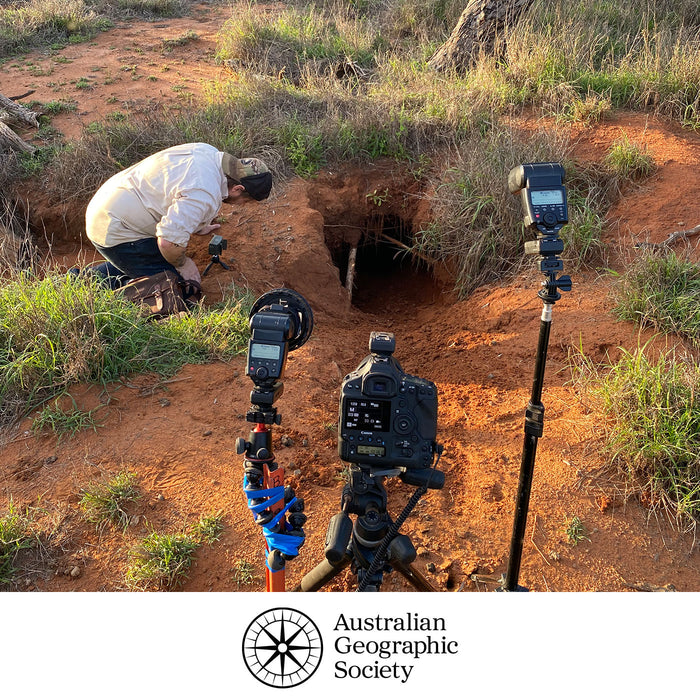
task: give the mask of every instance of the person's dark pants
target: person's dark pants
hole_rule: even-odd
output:
[[[93,244],[97,251],[105,258],[105,262],[98,264],[91,269],[93,273],[105,279],[110,288],[117,289],[135,278],[152,275],[167,270],[173,271],[180,276],[174,266],[165,259],[160,251],[156,238],[145,238],[133,242],[129,242],[110,247],[104,247]]]

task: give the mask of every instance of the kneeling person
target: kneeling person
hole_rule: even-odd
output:
[[[86,232],[89,239],[106,261],[94,269],[97,274],[107,278],[112,288],[117,288],[134,278],[152,275],[165,270],[175,271],[184,281],[202,282],[199,270],[186,251],[191,233],[205,235],[220,227],[211,223],[218,213],[223,201],[230,201],[248,195],[259,201],[268,198],[272,184],[272,177],[265,163],[255,158],[239,159],[206,143],[190,143],[165,149],[114,175],[99,188],[88,205],[86,213]]]

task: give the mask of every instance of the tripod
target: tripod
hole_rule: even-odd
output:
[[[221,257],[217,254],[213,254],[210,261],[205,268],[202,274],[202,277],[206,275],[214,264],[218,264],[222,266],[226,270],[230,270],[230,267],[219,258]]]
[[[397,470],[376,474],[367,465],[353,464],[350,468],[350,480],[343,490],[341,500],[341,511],[331,518],[326,537],[325,560],[304,576],[297,590],[305,592],[316,591],[332,580],[350,565],[358,581],[358,592],[376,592],[380,590],[384,574],[396,569],[418,592],[436,590],[411,564],[416,559],[416,551],[409,537],[397,532],[427,488],[441,488],[444,483],[444,474],[435,469],[423,470],[429,472],[427,479],[412,477],[410,470],[399,474],[403,481],[417,485],[417,489],[396,521],[392,521],[387,511],[387,494],[384,484],[385,476],[396,475]],[[350,514],[358,516],[353,524]]]

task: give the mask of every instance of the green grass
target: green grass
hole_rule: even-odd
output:
[[[656,169],[653,157],[649,154],[644,146],[630,141],[628,137],[624,136],[613,143],[605,157],[603,162],[618,178],[625,180],[639,180],[649,177]]]
[[[622,320],[631,321],[642,327],[651,327],[665,334],[676,333],[696,347],[700,347],[700,267],[673,252],[641,254],[622,274],[616,276],[613,288],[614,314]]]
[[[17,555],[22,550],[32,547],[36,543],[36,538],[32,531],[31,522],[29,518],[19,512],[14,504],[10,500],[8,511],[0,517],[0,586],[11,584],[16,572],[14,566]]]
[[[213,514],[200,516],[199,520],[191,526],[191,533],[196,541],[208,544],[212,544],[220,539],[223,529],[223,516],[221,512]]]
[[[40,279],[23,275],[0,286],[0,401],[4,404],[3,423],[7,424],[47,400],[62,393],[76,382],[110,382],[130,374],[148,371],[170,376],[185,364],[229,359],[245,350],[248,336],[248,309],[242,306],[242,302],[232,298],[211,309],[199,307],[186,317],[173,317],[161,324],[153,324],[140,316],[138,308],[119,295],[103,288],[90,276],[80,277],[53,275]]]
[[[135,474],[122,471],[107,482],[90,484],[81,490],[79,505],[85,517],[88,521],[96,524],[98,531],[102,531],[108,524],[123,530],[128,527],[130,520],[130,515],[127,510],[128,506],[136,502],[141,497],[136,481]]]
[[[110,21],[96,12],[82,0],[28,0],[30,1],[7,4],[0,8],[0,57],[12,55],[38,46],[59,45],[88,40],[111,25]]]
[[[126,583],[131,589],[144,590],[160,589],[171,590],[182,585],[194,560],[194,553],[201,543],[189,534],[169,534],[163,535],[153,532],[141,541],[140,545],[130,553],[131,563],[126,574]]]
[[[573,359],[574,375],[579,387],[586,391],[606,418],[606,434],[599,447],[611,468],[628,482],[628,488],[654,507],[662,507],[681,525],[694,527],[700,516],[700,402],[700,367],[690,358],[677,355],[674,350],[657,350],[649,343],[632,351],[622,349],[619,362],[598,366],[581,353]]]
[[[67,436],[71,437],[82,430],[91,429],[96,432],[99,423],[95,420],[94,411],[86,411],[76,408],[69,410],[64,409],[57,404],[43,407],[32,423],[31,429],[33,433],[40,434],[48,431],[60,437]]]
[[[237,586],[239,588],[243,586],[249,586],[257,582],[258,578],[255,573],[255,566],[243,558],[236,561],[236,562],[232,570],[232,575],[233,581]]]
[[[565,533],[570,544],[574,546],[585,540],[590,541],[584,524],[578,516],[573,516],[573,517],[565,519],[564,523]]]

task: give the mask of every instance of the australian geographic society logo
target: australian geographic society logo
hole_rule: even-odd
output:
[[[266,685],[277,688],[289,688],[299,685],[309,679],[318,668],[323,654],[323,644],[319,630],[313,621],[303,613],[291,608],[274,608],[260,614],[249,625],[244,635],[242,649],[244,661],[251,674]]]

